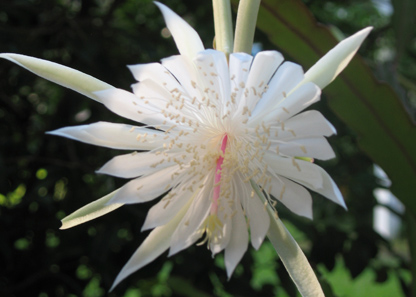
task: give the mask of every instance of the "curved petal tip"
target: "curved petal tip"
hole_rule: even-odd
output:
[[[374,27],[368,27],[359,31],[353,35],[345,39],[339,43],[325,55],[305,73],[305,79],[299,84],[303,84],[307,82],[313,82],[319,86],[322,89],[334,80],[338,75],[349,63],[365,39],[373,28]]]
[[[190,59],[194,58],[198,52],[204,50],[203,44],[198,34],[190,25],[174,12],[169,8],[163,4],[159,2],[155,1],[155,3],[161,11],[164,17],[167,26],[173,37],[180,54],[185,56]]]

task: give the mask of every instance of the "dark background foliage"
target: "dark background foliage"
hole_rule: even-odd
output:
[[[96,102],[39,78],[4,59],[0,63],[0,296],[7,296],[217,296],[296,296],[296,289],[270,246],[266,242],[258,253],[250,248],[228,282],[220,254],[213,260],[205,247],[194,246],[170,258],[165,254],[124,281],[111,293],[107,293],[117,273],[148,234],[140,230],[151,203],[126,206],[103,217],[68,230],[59,231],[60,219],[82,206],[103,196],[126,181],[95,174],[95,170],[119,152],[44,134],[57,128],[101,121],[126,122]],[[156,6],[146,0],[48,0],[14,1],[0,0],[0,52],[13,52],[46,59],[80,70],[120,88],[129,89],[134,80],[125,65],[158,61],[178,52],[172,39],[163,37],[164,22]],[[319,163],[331,174],[342,191],[349,209],[348,213],[319,195],[314,196],[314,222],[298,217],[279,206],[279,212],[302,247],[320,279],[328,296],[336,296],[336,282],[329,274],[340,266],[349,281],[369,272],[371,276],[364,288],[394,281],[404,297],[408,292],[409,279],[407,245],[400,238],[389,242],[373,230],[373,210],[376,204],[372,191],[381,184],[373,174],[373,163],[357,148],[355,135],[330,112],[324,100],[315,105],[337,128],[338,136],[329,139],[337,154],[337,159]],[[386,69],[387,65],[376,62],[377,37],[395,33],[389,25],[389,18],[380,14],[371,1],[312,1],[304,1],[321,22],[335,25],[348,35],[371,23],[376,23],[376,33],[361,52],[375,68]],[[210,1],[170,0],[164,2],[196,28],[207,47],[211,47],[214,34]],[[274,48],[260,31],[255,38],[266,50]],[[401,64],[394,67],[406,69],[410,78],[416,74]],[[388,37],[382,42],[392,42]]]

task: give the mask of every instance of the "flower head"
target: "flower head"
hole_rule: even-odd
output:
[[[301,111],[319,100],[322,88],[331,81],[346,65],[370,30],[362,31],[345,42],[341,48],[335,49],[305,75],[299,65],[285,61],[278,51],[263,51],[254,56],[242,53],[232,53],[228,61],[224,53],[214,50],[205,50],[196,32],[182,19],[162,4],[158,4],[181,54],[164,59],[159,63],[129,66],[138,83],[132,85],[133,93],[118,89],[88,77],[83,77],[75,81],[54,79],[59,82],[103,103],[108,109],[125,118],[144,124],[136,126],[99,122],[94,124],[63,128],[49,133],[101,146],[135,151],[112,159],[97,172],[118,177],[133,179],[118,190],[84,207],[63,220],[63,228],[68,228],[102,215],[125,204],[145,202],[163,196],[150,210],[142,230],[154,229],[121,271],[114,285],[167,250],[170,256],[197,242],[207,244],[213,255],[225,249],[225,263],[229,277],[246,251],[249,240],[254,248],[259,248],[269,228],[270,218],[265,211],[266,207],[255,194],[252,184],[256,183],[269,199],[265,202],[273,206],[277,203],[281,203],[298,215],[312,218],[312,200],[308,188],[345,207],[340,191],[327,173],[312,162],[311,158],[326,160],[336,156],[325,138],[335,133],[334,127],[317,111]],[[19,55],[5,54],[3,56],[44,77],[52,79],[53,68],[72,72],[66,68]],[[80,81],[91,79],[92,85]]]

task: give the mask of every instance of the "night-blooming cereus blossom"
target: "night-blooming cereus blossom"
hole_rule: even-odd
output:
[[[281,54],[275,51],[260,52],[255,57],[242,53],[232,53],[228,61],[224,53],[214,50],[205,50],[198,35],[186,22],[165,6],[158,3],[181,54],[164,59],[159,63],[129,66],[138,83],[132,85],[133,93],[118,89],[75,70],[46,61],[14,54],[0,55],[41,76],[73,89],[102,103],[116,114],[145,125],[133,126],[103,122],[60,129],[49,133],[96,145],[133,151],[110,160],[97,172],[132,180],[119,189],[71,214],[63,220],[63,230],[95,218],[126,204],[145,202],[164,195],[150,210],[142,230],[154,229],[124,267],[114,282],[113,287],[130,274],[153,260],[167,250],[170,256],[195,243],[207,244],[213,255],[224,250],[227,273],[229,277],[246,251],[249,240],[255,249],[259,248],[269,228],[270,218],[263,203],[256,194],[251,184],[256,183],[267,197],[267,204],[281,203],[298,215],[312,218],[312,200],[308,188],[345,207],[344,201],[335,183],[323,169],[311,162],[311,158],[326,160],[336,156],[325,138],[335,133],[334,127],[317,111],[301,111],[319,100],[322,88],[331,82],[348,63],[372,28],[367,28],[340,43],[304,75],[301,66],[284,60]]]

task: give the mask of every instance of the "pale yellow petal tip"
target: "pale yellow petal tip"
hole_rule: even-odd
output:
[[[65,230],[71,228],[67,226],[66,227],[63,223],[60,228],[59,226],[59,230]]]
[[[61,219],[61,224],[62,224],[59,229],[61,230],[65,230],[75,226],[76,224],[71,223],[73,224],[71,224],[69,220],[69,222],[65,220],[65,217],[62,221]]]
[[[362,40],[361,42],[366,38],[373,29],[373,28],[374,27],[371,26],[367,27],[359,31],[353,35],[351,36],[355,36],[354,35],[358,37],[359,36],[361,36]]]
[[[15,57],[24,56],[22,55],[21,55],[13,53],[0,53],[0,58],[2,58],[10,61],[15,63],[19,65],[22,65],[16,61]]]
[[[361,32],[369,32],[367,34],[373,30],[375,28],[373,26],[369,26],[361,30]]]

